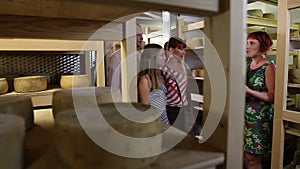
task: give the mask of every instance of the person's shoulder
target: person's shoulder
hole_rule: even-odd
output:
[[[111,56],[112,57],[121,56],[121,51],[122,50],[118,49],[112,53]]]

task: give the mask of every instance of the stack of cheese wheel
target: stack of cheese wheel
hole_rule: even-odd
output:
[[[46,76],[24,76],[26,77],[22,77],[14,78],[14,88],[16,92],[32,92],[39,91],[47,89],[47,80]]]
[[[117,89],[113,89],[109,87],[87,87],[83,88],[64,89],[56,91],[53,94],[52,100],[53,116],[64,110],[70,109],[74,109],[75,105],[77,107],[85,107],[93,105],[95,102],[96,106],[99,103],[120,102],[121,100],[121,95],[119,90]]]
[[[61,78],[60,82],[61,88],[65,88],[63,89],[70,88],[74,88],[87,87],[89,86],[89,82],[88,77],[87,75],[62,75]]]
[[[0,161],[0,168],[3,169],[22,169],[23,167],[23,151],[25,132],[25,124],[24,119],[18,116],[10,114],[0,114],[0,152],[1,156]]]
[[[4,94],[7,93],[8,89],[8,83],[6,79],[7,78],[0,78],[0,94]]]
[[[161,127],[162,123],[159,117],[159,112],[156,108],[136,103],[135,103],[133,108],[131,103],[108,103],[104,104],[100,104],[99,107],[95,107],[81,108],[75,111],[73,110],[67,110],[60,113],[55,117],[55,132],[54,134],[56,150],[59,158],[62,163],[73,169],[92,169],[99,168],[128,169],[139,169],[149,165],[156,158],[151,156],[143,156],[146,158],[134,158],[124,157],[126,153],[133,155],[138,154],[143,153],[153,153],[162,150],[162,141],[161,137],[152,137],[161,133]],[[142,114],[144,122],[141,123],[128,120]],[[142,144],[137,144],[132,138],[142,140]],[[150,137],[152,141],[150,145],[145,139]],[[120,112],[127,113],[126,117],[130,116],[127,120]],[[100,113],[106,122],[99,120]],[[116,132],[121,135],[121,137],[117,136]],[[126,137],[131,139],[123,139]],[[101,144],[104,149],[99,146]]]
[[[4,96],[1,96],[0,99],[0,114],[13,114],[18,115],[24,118],[27,130],[33,127],[34,123],[34,118],[32,102],[30,96],[23,96],[25,95],[19,96],[8,95]]]

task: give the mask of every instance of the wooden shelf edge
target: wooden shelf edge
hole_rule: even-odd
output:
[[[261,18],[253,16],[249,16],[248,14],[247,19],[247,24],[251,25],[262,26],[277,28],[277,20],[270,19],[266,18]],[[295,24],[291,24],[290,27],[291,30],[294,30],[299,31],[299,25]]]
[[[283,110],[282,113],[282,119],[286,121],[297,123],[300,123],[300,112],[295,111],[291,110]]]
[[[287,128],[285,131],[286,133],[300,137],[300,130],[298,129],[291,128]]]

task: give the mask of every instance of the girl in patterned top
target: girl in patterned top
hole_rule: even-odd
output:
[[[164,51],[160,45],[156,44],[147,44],[144,48],[141,58],[140,66],[141,70],[138,76],[138,84],[139,102],[145,104],[154,106],[160,110],[160,118],[164,123],[169,124],[169,121],[167,117],[166,110],[166,105],[165,94],[166,90],[165,86],[165,82],[162,76],[162,71],[158,68],[165,64],[165,58]]]
[[[249,169],[262,169],[261,158],[263,154],[270,153],[271,149],[272,137],[273,112],[272,105],[274,101],[275,81],[275,65],[269,61],[266,57],[267,53],[271,50],[273,43],[270,37],[266,32],[258,31],[249,34],[247,38],[247,55],[251,60],[247,65],[247,77],[245,89],[246,89],[245,117],[244,136],[244,156],[245,166]]]

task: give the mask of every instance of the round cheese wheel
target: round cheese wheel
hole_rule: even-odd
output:
[[[292,83],[300,83],[300,69],[289,69],[288,72],[288,80]]]
[[[89,86],[89,82],[88,77],[87,75],[62,75],[61,78],[60,82],[61,88],[65,88],[64,89],[68,88],[72,88],[87,87]]]
[[[30,92],[39,91],[47,89],[47,80],[46,76],[25,76],[27,77],[22,77],[14,78],[14,88],[16,92]]]
[[[1,156],[0,161],[0,168],[3,169],[22,169],[23,167],[23,155],[25,131],[25,124],[24,119],[18,116],[10,114],[0,114],[0,152]]]
[[[34,125],[34,118],[32,102],[30,96],[18,96],[6,95],[0,97],[0,114],[11,114],[18,115],[24,118],[26,127],[27,130],[33,127]]]
[[[139,104],[134,104],[135,108],[139,109],[139,111],[133,111],[129,108],[133,105],[130,103],[108,103],[99,105],[101,112],[105,119],[109,124],[109,126],[101,125],[95,116],[96,116],[100,113],[98,108],[84,108],[80,109],[76,112],[73,110],[67,110],[60,113],[55,117],[56,124],[55,125],[55,131],[54,135],[55,141],[55,147],[61,162],[73,169],[79,169],[86,168],[84,169],[104,168],[125,169],[123,168],[134,169],[143,168],[155,160],[155,157],[139,158],[134,158],[124,157],[120,155],[117,155],[102,148],[93,141],[88,135],[79,122],[78,118],[78,113],[81,113],[85,115],[84,119],[88,119],[89,120],[85,129],[90,128],[97,136],[101,137],[104,144],[109,146],[105,148],[114,148],[121,151],[131,153],[139,153],[139,151],[146,151],[161,150],[162,145],[161,139],[156,142],[158,144],[136,145],[134,142],[123,139],[119,139],[112,133],[112,128],[122,134],[127,136],[141,139],[153,136],[161,132],[161,122],[159,118],[148,123],[136,123],[125,118],[117,111],[128,111],[131,116],[135,116],[139,113],[147,111],[147,113],[155,112],[159,115],[159,111],[152,107]]]
[[[53,94],[52,100],[53,116],[54,116],[60,112],[69,109],[74,109],[74,104],[78,104],[80,106],[85,107],[94,104],[88,101],[92,98],[95,98],[97,103],[121,102],[121,95],[119,89],[113,89],[109,87],[85,87],[83,88],[64,89],[56,91]]]
[[[7,93],[8,89],[8,83],[6,79],[7,78],[0,78],[0,94],[2,94]]]
[[[249,9],[251,10],[247,10],[247,14],[251,16],[252,16],[261,17],[259,18],[263,17],[263,11],[260,9]]]

